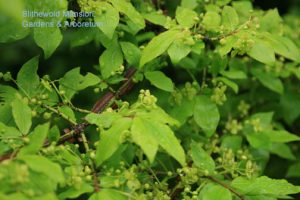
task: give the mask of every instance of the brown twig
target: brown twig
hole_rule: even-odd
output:
[[[94,170],[93,175],[93,183],[95,192],[99,192],[100,191],[100,187],[99,182],[97,176],[97,174]]]
[[[91,111],[95,113],[99,113],[103,112],[106,107],[111,104],[113,99],[117,99],[119,98],[126,93],[132,88],[134,84],[133,80],[132,80],[135,73],[136,73],[136,69],[134,68],[129,68],[124,77],[124,82],[121,86],[118,91],[114,93],[110,91],[110,92],[106,93],[103,97],[96,102]],[[76,137],[80,135],[89,124],[90,123],[84,122],[79,124],[72,126],[74,127],[64,129],[64,133],[60,138],[57,143],[58,145],[63,143],[67,141],[73,142]],[[0,157],[0,162],[4,161],[5,160],[10,159],[16,156],[16,154],[8,153]],[[45,141],[44,146],[45,147],[49,146],[50,145],[49,141]]]
[[[183,188],[181,187],[177,187],[179,183],[181,180],[180,176],[177,176],[176,179],[176,184],[175,188],[176,186],[175,190],[171,193],[171,200],[176,200],[178,196],[183,190]]]
[[[123,84],[119,89],[118,91],[114,93],[110,91],[107,93],[100,99],[96,102],[91,111],[95,113],[99,113],[103,112],[106,107],[109,106],[113,99],[118,99],[132,88],[134,84],[132,79],[135,73],[136,73],[136,69],[134,68],[129,68],[124,77],[125,79]],[[70,128],[64,130],[65,135],[68,134],[68,136],[60,139],[57,144],[62,144],[70,139],[74,138],[74,136],[78,135],[90,124],[86,122],[77,125]],[[69,134],[72,131],[74,132],[74,134]]]

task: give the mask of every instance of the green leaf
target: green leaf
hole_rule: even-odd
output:
[[[36,155],[23,155],[19,157],[17,157],[26,163],[33,171],[42,173],[49,177],[49,178],[55,182],[63,182],[64,180],[64,175],[60,165],[57,164],[51,161],[45,157]]]
[[[173,107],[171,111],[169,111],[170,115],[176,119],[181,123],[179,124],[184,124],[188,118],[192,116],[194,111],[194,101],[187,98],[183,98],[180,103],[180,104]]]
[[[300,177],[300,162],[296,162],[298,163],[295,163],[289,166],[289,168],[286,176],[290,178],[291,177]]]
[[[287,182],[286,180],[272,179],[265,176],[249,179],[243,177],[239,177],[233,180],[231,184],[231,186],[238,190],[243,194],[252,195],[267,195],[274,196],[278,197],[286,195],[293,194],[300,192],[300,188],[299,186],[295,186]]]
[[[223,139],[222,137],[221,149],[231,149],[235,152],[239,150],[240,148],[241,150],[243,138],[241,136],[233,135],[235,136],[228,135],[226,137],[225,135]]]
[[[145,75],[146,79],[148,79],[151,83],[153,85],[158,88],[166,91],[171,92],[174,90],[174,86],[172,80],[163,74],[162,72],[158,71],[154,71],[150,72],[146,72]]]
[[[134,7],[131,3],[125,0],[109,0],[118,11],[126,15],[139,29],[143,29],[145,26],[145,22],[142,16]]]
[[[257,133],[250,133],[252,134],[247,134],[246,137],[251,146],[258,149],[260,148],[263,149],[268,150],[271,146],[272,145],[270,140],[269,137],[263,134]]]
[[[194,9],[196,8],[198,4],[197,0],[182,0],[181,3],[181,5],[183,8]]]
[[[144,66],[144,65],[162,54],[166,51],[176,38],[179,32],[181,31],[177,30],[170,30],[166,31],[153,38],[148,44],[143,51],[142,54],[140,62],[140,67]]]
[[[97,85],[101,81],[100,78],[95,75],[91,73],[88,73],[84,76],[80,74],[80,68],[78,67],[67,72],[62,79],[61,78],[59,82],[60,84],[59,89],[62,90],[66,91],[65,92],[64,96],[68,98],[68,99],[72,99],[73,96],[78,92],[87,88],[91,86]]]
[[[13,0],[15,1],[11,2],[0,1],[0,43],[12,42],[13,41],[18,40],[23,38],[29,34],[29,28],[26,28],[21,25],[23,20],[24,20],[23,16],[21,14],[24,10],[25,9],[23,0]]]
[[[207,29],[209,31],[216,31],[219,27],[221,22],[221,18],[219,14],[216,12],[212,11],[208,11],[204,16],[202,23],[205,29]]]
[[[16,124],[22,134],[27,134],[29,131],[31,127],[32,123],[32,119],[31,110],[29,106],[28,107],[28,102],[23,102],[26,100],[22,100],[21,97],[17,96],[11,105],[12,105],[12,113]]]
[[[11,105],[7,103],[7,104],[0,105],[0,122],[2,122],[6,124],[10,124],[9,125],[13,122],[11,120],[12,118],[12,112]]]
[[[49,130],[48,137],[49,142],[57,142],[59,140],[60,136],[60,131],[57,125],[54,126]]]
[[[275,53],[273,47],[269,45],[269,44],[265,42],[260,40],[256,40],[253,46],[249,52],[248,51],[248,55],[258,61],[268,65],[273,65],[275,62]]]
[[[148,21],[154,24],[162,26],[165,26],[167,22],[167,18],[163,13],[159,13],[155,11],[153,12],[147,13],[143,13],[143,17]]]
[[[274,154],[277,155],[282,158],[290,160],[296,160],[296,158],[289,146],[287,144],[279,143],[272,143],[269,148],[269,151]]]
[[[194,142],[191,145],[191,156],[194,163],[194,164],[202,170],[207,170],[210,174],[214,172],[215,168],[215,163],[213,159],[211,157],[201,146],[201,145]]]
[[[42,28],[36,27],[38,28],[34,28],[34,39],[37,45],[43,49],[44,53],[46,59],[50,57],[54,52],[62,41],[63,37],[59,28],[57,27],[46,27]]]
[[[18,155],[19,156],[21,156],[27,154],[34,154],[38,152],[43,145],[47,136],[49,129],[49,123],[47,123],[43,125],[38,125],[30,135],[29,134],[30,143],[26,146],[21,149]]]
[[[87,200],[126,200],[129,199],[120,192],[116,190],[110,189],[101,189],[100,192],[95,193]]]
[[[194,42],[196,43],[192,46],[191,50],[192,52],[197,54],[200,55],[202,55],[200,54],[204,51],[205,45],[206,44],[202,41],[199,40]]]
[[[123,55],[120,46],[117,44],[112,44],[103,52],[99,59],[101,73],[104,79],[106,79],[113,75],[114,72],[118,70],[123,63]]]
[[[248,1],[233,1],[232,4],[236,11],[237,11],[238,15],[239,16],[241,20],[239,21],[243,22],[247,21],[249,18],[253,10],[253,7],[252,2]]]
[[[167,124],[170,126],[179,126],[179,122],[173,118],[161,108],[157,106],[158,107],[153,108],[150,110],[141,109],[137,110],[136,116],[146,118],[150,120],[154,120],[161,123],[166,124]]]
[[[269,33],[279,34],[279,33],[281,30],[281,25],[283,20],[281,18],[279,14],[277,9],[271,9],[273,10],[268,10],[265,15],[261,18],[260,23],[260,29],[265,32],[271,32]]]
[[[129,42],[120,42],[121,47],[124,55],[127,62],[132,66],[138,67],[140,61],[141,55],[141,50],[135,45]]]
[[[223,71],[224,71],[228,64],[228,58],[227,56],[223,56],[223,58],[220,54],[216,53],[212,53],[211,58],[211,67],[209,68],[209,72],[210,72],[214,75],[216,75]]]
[[[283,84],[281,80],[270,73],[264,72],[262,70],[256,69],[253,68],[251,71],[252,73],[262,84],[263,85],[273,91],[279,94],[283,94],[284,90],[284,88]]]
[[[24,64],[18,73],[17,78],[17,82],[18,86],[22,92],[23,90],[30,96],[31,96],[36,93],[36,91],[40,83],[39,78],[39,77],[37,74],[39,59],[39,57],[38,56],[31,59]]]
[[[224,42],[224,44],[223,45],[218,47],[218,51],[221,56],[224,56],[230,52],[235,45],[238,40],[238,37],[235,35],[231,35],[233,36],[230,36],[223,40]]]
[[[259,121],[260,125],[263,130],[266,129],[267,129],[271,128],[271,124],[274,114],[274,112],[259,112],[261,113],[256,113],[251,116],[251,119],[259,119]]]
[[[146,123],[145,122],[145,121],[141,119],[143,118],[135,117],[131,128],[131,132],[132,140],[138,145],[139,145],[146,155],[151,163],[153,162],[158,149],[158,144],[159,146],[157,139],[154,137],[152,124]]]
[[[230,3],[232,0],[218,0],[217,2],[216,0],[216,5],[220,6],[224,6]]]
[[[300,94],[290,91],[287,90],[281,97],[280,102],[280,106],[282,110],[282,116],[284,119],[288,124],[292,124],[300,115]]]
[[[299,141],[300,139],[300,137],[296,135],[292,134],[287,131],[283,130],[265,130],[267,131],[263,131],[262,135],[263,134],[267,135],[269,137],[270,141],[274,142],[285,143],[295,141]]]
[[[196,22],[195,18],[197,17],[197,13],[194,11],[190,9],[178,6],[176,10],[176,19],[179,24],[184,27],[189,28],[193,27],[194,26]]]
[[[14,193],[7,195],[0,193],[0,199],[3,200],[13,200],[11,199],[20,200],[30,200],[25,196],[26,195],[19,192],[18,193]]]
[[[97,166],[99,166],[106,160],[112,156],[113,154],[119,147],[122,142],[122,138],[121,137],[123,132],[129,129],[130,125],[131,126],[132,121],[133,120],[124,118],[119,120],[115,121],[111,128],[101,133],[101,138],[98,144],[96,152],[96,162]]]
[[[232,196],[230,191],[224,187],[219,185],[208,183],[210,184],[205,185],[204,187],[199,194],[198,199],[201,200],[232,200]]]
[[[4,104],[10,104],[15,98],[18,93],[18,92],[19,91],[14,88],[10,86],[2,85],[0,85],[0,101],[4,102]]]
[[[66,191],[64,191],[58,195],[59,199],[75,199],[82,195],[82,194],[89,193],[93,192],[94,188],[90,185],[86,183],[82,183],[80,187],[78,188],[73,187],[69,187]]]
[[[234,82],[224,77],[218,77],[215,79],[222,82],[229,87],[237,94],[239,90],[239,88],[238,84],[237,84]]]
[[[1,122],[0,123],[0,133],[1,137],[5,138],[6,137],[19,137],[23,135],[14,127],[11,127],[6,125]]]
[[[94,113],[88,114],[85,118],[89,123],[97,125],[99,127],[110,128],[114,121],[121,119],[121,115],[115,112],[104,112],[99,114]]]
[[[62,106],[58,108],[58,111],[68,117],[68,119],[74,123],[75,125],[76,123],[76,119],[75,114],[71,108],[67,106]]]
[[[189,45],[183,44],[185,43],[178,41],[174,41],[176,42],[173,42],[171,46],[170,46],[168,50],[168,54],[170,57],[173,64],[176,64],[180,62],[180,60],[181,60],[189,54],[191,50],[191,47]]]
[[[231,31],[235,30],[238,24],[239,24],[239,20],[238,15],[236,11],[233,7],[229,6],[225,6],[223,9],[222,14],[222,25],[224,26],[225,30]]]
[[[71,48],[79,47],[87,44],[94,40],[96,35],[99,31],[97,28],[93,28],[89,27],[90,28],[85,28],[77,29],[72,32],[70,44]]]
[[[228,71],[225,71],[221,72],[222,75],[228,77],[226,78],[235,79],[245,79],[247,78],[247,74],[245,72],[237,70],[232,70]]]
[[[198,96],[196,99],[194,110],[194,118],[196,122],[203,130],[205,134],[209,137],[213,135],[216,130],[217,127],[220,119],[220,115],[217,106],[211,101],[209,97],[205,96]]]
[[[32,198],[32,200],[58,200],[57,196],[55,195],[57,194],[51,193],[47,193],[49,194],[44,194],[40,196]]]
[[[265,196],[261,195],[257,195],[259,196],[246,196],[245,198],[248,200],[277,200],[277,198]]]
[[[267,40],[274,49],[275,53],[276,53],[289,59],[300,62],[300,51],[299,49],[293,41],[286,37],[281,36],[268,33],[264,33],[264,37],[266,41]]]
[[[151,128],[152,133],[161,147],[170,155],[174,158],[183,166],[185,165],[185,153],[178,140],[169,126],[160,123],[155,121],[149,121],[148,119],[144,119],[145,123],[149,123],[148,124]]]
[[[119,13],[111,4],[104,2],[100,2],[99,5],[99,9],[105,9],[105,12],[99,11],[95,12],[95,18],[94,16],[95,22],[103,23],[99,26],[98,27],[108,38],[112,39],[116,28],[119,23]]]

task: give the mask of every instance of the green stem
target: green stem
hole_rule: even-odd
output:
[[[246,200],[246,197],[238,192],[230,186],[214,177],[210,176],[208,176],[208,180],[209,179],[214,182],[222,186],[227,189],[234,194],[239,198],[242,200]]]
[[[81,134],[82,141],[86,152],[89,152],[90,150],[88,143],[88,141],[83,131]]]
[[[64,119],[69,122],[73,125],[76,125],[77,124],[76,121],[74,121],[71,119],[66,115],[62,113],[58,110],[56,110],[56,109],[44,104],[41,106],[43,107],[54,113],[58,115]]]

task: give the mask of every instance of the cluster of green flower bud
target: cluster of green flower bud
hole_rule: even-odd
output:
[[[227,121],[225,127],[226,131],[227,131],[232,134],[238,134],[238,132],[242,130],[243,127],[241,123],[240,123],[235,119],[231,119]]]
[[[24,192],[24,188],[22,188],[22,185],[26,185],[30,180],[30,172],[28,166],[22,163],[17,162],[10,160],[3,160],[5,161],[1,162],[0,169],[0,183],[1,181],[2,185],[6,185],[5,187],[9,186],[8,185],[13,187],[17,187],[23,192]]]
[[[250,160],[248,160],[245,167],[245,173],[248,178],[253,178],[251,177],[257,176],[258,172],[258,166]]]
[[[23,140],[24,139],[20,137],[12,138],[8,137],[8,138],[3,137],[2,139],[1,137],[1,141],[5,144],[9,146],[9,148],[13,149],[17,149],[23,146],[24,143],[27,143]],[[0,134],[5,132],[5,130],[0,130]]]
[[[198,196],[199,192],[197,190],[193,191],[192,190],[190,185],[189,185],[185,187],[182,194],[182,199],[185,200],[197,200],[198,198]]]
[[[112,77],[113,76],[117,74],[122,74],[123,73],[125,69],[124,65],[121,65],[119,68],[114,71],[111,72]]]
[[[0,81],[2,79],[7,82],[12,80],[12,76],[10,72],[6,72],[4,75],[1,71],[0,73]]]
[[[36,105],[41,105],[44,103],[42,102],[46,100],[50,97],[49,96],[46,92],[45,94],[41,94],[33,97],[28,101],[29,105],[35,106]],[[33,116],[35,116],[34,113]]]
[[[241,114],[242,117],[244,117],[248,115],[250,107],[249,103],[248,105],[243,99],[242,102],[241,100],[238,106],[238,110]]]
[[[151,199],[152,200],[152,199],[155,200],[171,200],[170,196],[168,194],[167,195],[165,191],[156,190],[153,192],[148,192],[147,195],[149,200]]]
[[[176,23],[174,19],[172,19],[169,15],[168,17],[167,15],[166,20],[164,27],[167,29],[169,29],[177,25],[176,24]]]
[[[252,156],[249,152],[248,149],[242,150],[243,149],[239,149],[236,153],[236,155],[237,159],[242,160],[247,160],[252,158]]]
[[[50,77],[47,75],[45,75],[41,80],[41,85],[46,89],[51,92],[52,90],[52,86],[49,81],[50,81]]]
[[[88,165],[82,166],[79,165],[77,166],[72,165],[74,166],[65,167],[64,171],[66,175],[66,180],[64,184],[63,182],[61,186],[72,186],[76,188],[76,189],[80,189],[80,188],[84,182],[89,182],[93,181],[92,171],[90,167]]]
[[[66,146],[56,146],[56,143],[54,142],[53,141],[50,145],[42,149],[41,152],[46,155],[54,155],[59,151],[63,150],[70,147]]]
[[[239,38],[235,44],[235,49],[238,50],[238,54],[240,55],[244,55],[245,53],[250,51],[253,46],[255,42],[253,38],[252,37],[247,35],[248,34],[245,34],[243,35]]]
[[[140,102],[147,107],[154,107],[156,106],[157,98],[155,96],[151,95],[149,90],[140,90],[139,98],[138,96]]]
[[[227,98],[225,93],[227,89],[227,86],[222,84],[221,82],[213,89],[213,93],[211,97],[211,100],[217,104],[218,105],[223,105],[225,101],[226,103]]]
[[[195,42],[191,32],[188,28],[184,28],[182,31],[182,34],[179,36],[182,36],[178,38],[179,41],[186,45],[187,45],[191,46],[195,44]]]
[[[216,160],[219,166],[220,165],[225,172],[229,173],[232,177],[236,177],[240,175],[250,177],[257,175],[258,171],[258,168],[256,164],[252,161],[253,157],[249,151],[248,149],[242,150],[244,149],[237,150],[237,152],[233,152],[233,149],[223,148],[221,153],[220,154],[221,156],[216,159]]]
[[[231,173],[231,175],[235,177],[236,175],[235,173],[237,169],[237,164],[234,152],[233,153],[232,149],[223,149],[221,163],[222,167],[227,171]]]
[[[100,9],[96,11],[101,11],[99,6],[99,2],[101,1],[87,0],[78,0],[77,2],[81,9],[81,11],[86,12],[91,12],[97,9],[98,8]]]
[[[171,105],[180,105],[182,101],[182,99],[186,97],[190,100],[192,100],[197,94],[200,88],[199,87],[198,83],[194,82],[190,83],[191,82],[186,82],[184,87],[183,88],[179,90],[175,90],[172,94],[171,98],[169,100]]]
[[[254,118],[256,119],[251,119],[249,123],[252,125],[254,132],[259,132],[263,130],[262,126],[261,125],[260,119],[258,118]]]
[[[108,88],[108,84],[106,82],[102,81],[101,83],[100,81],[99,87],[94,88],[94,93],[96,93],[96,94],[103,91]]]
[[[12,180],[12,183],[15,184],[20,184],[25,183],[29,181],[29,169],[27,165],[23,164],[16,164],[15,167],[15,179]]]
[[[137,177],[137,167],[138,166],[134,165],[129,168],[129,169],[124,171],[124,176],[126,180],[126,185],[131,191],[135,191],[141,188],[142,185],[141,184],[138,178]]]
[[[184,186],[185,185],[191,185],[198,182],[199,181],[199,177],[201,170],[196,167],[189,167],[188,166],[181,168],[177,169],[177,172],[179,175]]]
[[[189,83],[191,82],[187,82],[186,84],[185,82],[185,86],[182,91],[183,93],[183,95],[187,96],[189,100],[191,100],[196,96],[198,91],[199,91],[199,85],[195,82]]]
[[[171,104],[174,105],[175,104],[176,105],[180,105],[183,97],[182,93],[180,91],[174,90],[176,91],[172,92]]]

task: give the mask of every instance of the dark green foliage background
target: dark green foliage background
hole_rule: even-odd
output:
[[[63,40],[59,46],[50,58],[45,59],[43,55],[43,50],[37,46],[32,35],[13,42],[0,44],[0,72],[11,72],[12,76],[16,77],[22,65],[35,56],[40,55],[40,61],[38,71],[39,76],[49,75],[53,81],[64,76],[67,72],[76,67],[81,67],[81,73],[85,74],[89,72],[99,75],[99,56],[107,49],[93,41],[80,47],[71,48],[72,42],[78,38],[74,33],[77,29],[68,29],[63,31]],[[299,114],[296,119],[289,123],[284,119],[283,115],[287,115],[289,110],[283,110],[277,105],[280,100],[277,93],[261,85],[256,77],[255,82],[251,82],[250,78],[245,81],[238,82],[239,88],[247,88],[243,91],[242,89],[236,96],[231,90],[227,98],[233,100],[228,104],[225,103],[225,107],[220,106],[221,119],[222,123],[217,131],[222,132],[225,126],[228,114],[231,116],[231,110],[234,105],[238,103],[240,99],[247,99],[248,103],[252,104],[250,110],[251,114],[274,111],[274,118],[278,127],[296,135],[300,137],[300,119]],[[300,148],[299,141],[294,141],[288,144],[296,159],[285,159],[277,155],[272,154],[263,174],[271,178],[284,179],[295,185],[300,185],[300,171],[296,177],[286,177],[292,163],[299,163],[300,157]],[[282,17],[288,22],[290,18],[298,23],[291,29],[296,36],[292,38],[297,45],[300,46],[300,1],[296,0],[257,0],[253,2],[256,9],[268,10],[272,8],[277,8]],[[154,88],[149,81],[140,81],[131,92],[121,99],[126,100],[131,104],[135,102],[141,89],[150,89],[152,94],[158,99],[158,105],[166,110],[170,111],[169,102],[169,93]],[[168,66],[159,68],[167,77],[171,78],[177,88],[184,88],[185,82],[192,82],[190,75],[186,70],[178,67],[173,67],[170,58],[164,58]],[[94,103],[107,91],[102,91],[96,94],[91,87],[75,95],[72,101],[75,107],[90,110]],[[297,91],[299,96],[300,81],[294,76],[289,76],[284,82],[285,88],[290,88],[291,93]],[[181,2],[178,0],[165,0],[164,9],[168,10],[168,15],[175,17],[175,10]],[[52,118],[50,121],[57,124],[61,130],[69,126],[68,122]],[[87,135],[88,139],[94,142],[99,139],[92,134],[98,133],[93,126],[87,129],[90,134]],[[184,142],[183,147],[189,146],[190,141],[186,141],[185,135],[181,135],[181,129],[175,135]],[[164,31],[162,27],[150,25],[147,29],[152,31],[158,34]],[[69,0],[69,8],[78,10],[75,0]],[[296,101],[291,103],[296,105],[295,110],[300,110],[300,100],[298,106]],[[249,84],[255,83],[249,88],[253,89],[253,94],[248,94]],[[209,41],[205,41],[206,48],[214,45]],[[295,194],[290,195],[296,199],[300,199],[300,195]],[[175,180],[171,178],[170,185],[174,187]],[[198,78],[202,75],[198,70],[195,74]],[[168,164],[178,167],[173,160]],[[139,4],[140,0],[132,0],[133,3]],[[189,128],[183,127],[182,132],[189,130]],[[82,113],[76,117],[80,118],[84,116]],[[83,145],[80,145],[80,150],[84,151]],[[238,55],[237,58],[241,60],[243,56]],[[217,85],[210,84],[212,88],[217,87]],[[213,76],[208,72],[208,79]],[[4,84],[13,86],[12,82]],[[262,67],[255,61],[254,64]],[[195,140],[200,139],[196,135]],[[202,80],[198,79],[200,85]],[[81,198],[86,199],[88,195]],[[118,88],[114,84],[113,88]],[[46,120],[42,119],[40,121],[44,122]],[[194,136],[189,135],[190,139]],[[165,156],[160,155],[162,159]],[[211,94],[210,90],[207,94]],[[296,62],[299,67],[299,62]],[[233,115],[238,115],[234,112]]]

